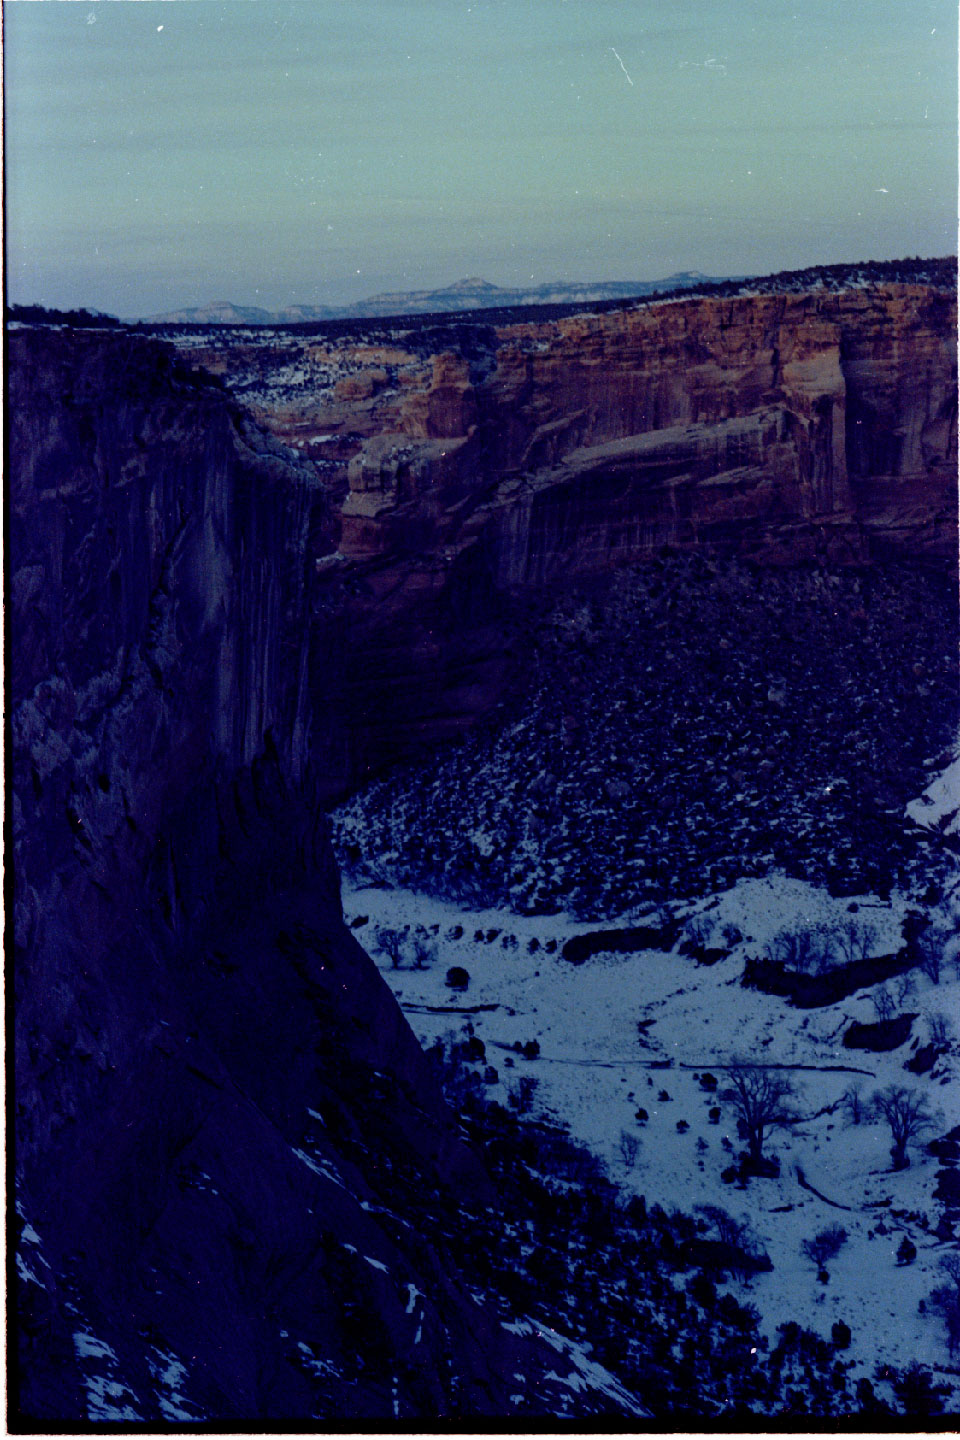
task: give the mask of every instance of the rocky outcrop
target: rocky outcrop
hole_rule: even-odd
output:
[[[479,1307],[443,1253],[442,1229],[494,1197],[489,1178],[443,1103],[431,1068],[374,966],[342,924],[334,865],[318,800],[329,755],[323,725],[324,625],[311,623],[319,587],[314,558],[329,517],[315,474],[254,429],[225,397],[154,344],[134,338],[33,333],[11,336],[9,596],[13,843],[15,1196],[18,1216],[17,1371],[12,1416],[33,1421],[292,1420],[556,1412],[566,1361]]]

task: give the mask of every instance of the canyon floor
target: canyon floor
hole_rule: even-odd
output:
[[[709,968],[679,953],[598,954],[576,967],[562,957],[563,942],[588,928],[565,915],[527,918],[497,909],[473,910],[402,888],[345,887],[345,916],[370,948],[422,1045],[452,1045],[473,1035],[486,1047],[478,1075],[490,1064],[498,1074],[484,1086],[490,1100],[522,1106],[529,1120],[559,1122],[596,1155],[622,1192],[693,1214],[700,1205],[721,1206],[747,1225],[773,1263],[772,1271],[730,1284],[740,1301],[756,1305],[771,1344],[779,1326],[794,1320],[828,1340],[836,1320],[850,1325],[851,1379],[874,1377],[878,1366],[922,1362],[948,1383],[958,1375],[939,1317],[917,1311],[940,1279],[939,1260],[955,1246],[934,1232],[941,1205],[935,1197],[942,1164],[925,1147],[933,1132],[912,1147],[909,1169],[891,1171],[889,1131],[879,1123],[846,1124],[840,1097],[858,1083],[866,1097],[888,1084],[914,1080],[903,1067],[929,1032],[929,1016],[960,1010],[960,979],[951,965],[937,986],[924,977],[913,979],[905,1003],[915,1015],[911,1041],[884,1055],[843,1048],[842,1035],[853,1022],[876,1019],[869,989],[813,1012],[793,1010],[784,1000],[742,989],[743,956],[785,923],[843,919],[849,906],[802,882],[775,876],[746,882],[690,908],[687,915],[737,925],[746,938]],[[780,1068],[796,1081],[803,1120],[769,1145],[781,1162],[780,1176],[740,1182],[722,1178],[741,1142],[729,1106],[712,1122],[716,1091],[701,1084],[704,1073],[723,1083],[724,1067],[741,1057]],[[939,1135],[960,1125],[960,1049],[955,1038],[921,1083],[936,1107]],[[436,933],[436,953],[422,970],[408,957],[399,969],[376,948],[378,927],[418,928]],[[822,1284],[801,1243],[837,1222],[849,1237]],[[901,906],[862,896],[860,908],[881,920],[885,943],[897,937]],[[467,969],[470,985],[458,999],[445,980],[453,964]],[[897,1250],[905,1236],[916,1246],[916,1261],[898,1265]],[[519,1049],[534,1041],[540,1052],[530,1060]]]
[[[940,1315],[926,1305],[954,1245],[957,1193],[949,1153],[960,1128],[960,874],[955,850],[960,777],[955,738],[952,600],[924,573],[767,575],[677,558],[621,577],[603,596],[569,593],[542,620],[526,695],[466,739],[369,784],[333,813],[347,921],[380,968],[423,1046],[466,1067],[487,1104],[506,1106],[531,1125],[557,1125],[590,1151],[622,1195],[694,1215],[725,1209],[773,1269],[728,1282],[740,1303],[756,1306],[769,1344],[792,1321],[829,1341],[837,1321],[851,1329],[849,1384],[866,1377],[890,1400],[889,1368],[921,1363],[947,1385],[959,1374]],[[919,915],[933,959],[868,977],[838,999],[805,1008],[743,984],[746,964],[777,956],[785,935],[811,936],[810,970],[899,954]],[[780,1173],[757,1179],[733,1174],[744,1143],[724,1093],[726,1067],[744,1060],[790,1077],[800,1120],[768,1141]],[[871,1096],[895,1084],[922,1098],[932,1120],[909,1146],[909,1167],[892,1169],[890,1129],[866,1113]],[[824,1280],[802,1246],[835,1224],[846,1237]],[[890,1049],[851,1048],[843,1038],[884,1018],[903,1030]],[[616,935],[638,930],[647,938],[618,954]],[[456,1107],[464,1078],[455,1071],[448,1092]]]

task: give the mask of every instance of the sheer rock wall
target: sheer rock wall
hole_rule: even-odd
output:
[[[501,328],[493,372],[475,384],[457,355],[438,354],[427,386],[384,412],[385,432],[367,439],[353,466],[340,546],[348,556],[391,556],[424,516],[433,522],[439,544],[469,544],[473,529],[462,513],[482,506],[496,534],[498,576],[507,584],[534,583],[647,554],[659,547],[712,544],[773,564],[816,559],[861,563],[891,551],[947,555],[955,533],[956,373],[954,297],[921,285],[887,285],[867,290],[678,301],[648,308]],[[403,488],[402,476],[420,476]]]
[[[428,1063],[376,969],[345,927],[320,798],[326,755],[313,714],[326,658],[315,646],[313,549],[329,518],[317,479],[161,347],[129,336],[73,336],[46,331],[11,335],[9,580],[11,773],[8,778],[13,844],[14,1165],[19,1239],[14,1415],[36,1419],[253,1420],[508,1413],[516,1403],[554,1413],[556,1353],[503,1330],[446,1268],[423,1217],[428,1202],[452,1210],[494,1198],[482,1163],[463,1143]]]

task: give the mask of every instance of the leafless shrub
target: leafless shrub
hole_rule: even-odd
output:
[[[826,1262],[836,1257],[848,1238],[848,1234],[845,1228],[835,1224],[824,1229],[816,1234],[812,1239],[803,1241],[801,1247],[804,1253],[820,1272],[824,1271]]]
[[[874,1006],[878,1021],[885,1022],[892,1018],[895,1006],[893,996],[887,986],[883,985],[876,990],[871,998]]]
[[[634,1168],[640,1149],[640,1138],[636,1133],[621,1128],[619,1140],[620,1153],[625,1165],[630,1169]]]

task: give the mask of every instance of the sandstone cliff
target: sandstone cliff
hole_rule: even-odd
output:
[[[344,694],[351,723],[337,750],[346,767],[331,791],[422,744],[458,734],[510,687],[513,672],[508,609],[532,593],[672,550],[708,549],[763,565],[870,565],[893,558],[953,566],[957,551],[955,294],[927,285],[891,283],[864,289],[682,300],[631,310],[498,327],[406,336],[407,362],[394,364],[394,384],[374,399],[343,406],[318,391],[299,402],[301,420],[337,437],[352,453],[347,463],[322,462],[339,510],[332,533],[341,564],[322,569],[327,601],[344,625]],[[265,421],[292,439],[291,410],[265,399],[259,409]],[[364,346],[344,340],[339,360],[363,373]]]
[[[497,571],[504,584],[535,583],[640,556],[666,544],[683,547],[709,543],[772,563],[824,558],[861,562],[890,551],[949,554],[953,535],[956,434],[954,298],[925,286],[889,285],[870,290],[689,300],[625,312],[500,328],[494,371],[475,384],[457,355],[437,355],[428,384],[383,418],[397,433],[368,439],[351,468],[351,492],[344,506],[342,550],[351,555],[389,554],[399,541],[402,505],[422,496],[420,508],[445,517],[438,529],[445,544],[463,542],[463,496],[484,509],[496,534]],[[371,474],[381,477],[375,507]],[[404,490],[403,474],[420,478]]]
[[[39,333],[11,336],[10,590],[12,771],[8,797],[15,850],[12,971],[19,1362],[13,1415],[39,1420],[256,1420],[507,1413],[518,1404],[552,1414],[563,1361],[478,1308],[429,1237],[430,1218],[490,1200],[490,1181],[442,1102],[432,1071],[375,968],[342,924],[335,871],[317,796],[325,746],[312,716],[325,660],[309,619],[317,585],[312,556],[327,520],[318,481],[162,348],[136,339]]]

